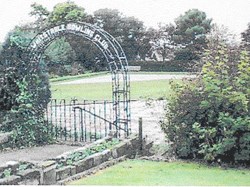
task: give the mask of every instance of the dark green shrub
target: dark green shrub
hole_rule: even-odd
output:
[[[183,63],[183,61],[171,60],[173,61],[166,61],[165,63],[161,62],[153,61],[132,61],[128,63],[130,67],[131,66],[141,66],[141,71],[146,71],[153,72],[151,71],[160,72],[190,72],[195,70],[193,69],[192,69],[189,63]]]
[[[12,139],[12,146],[29,146],[37,144],[43,144],[51,141],[53,136],[49,133],[47,124],[44,119],[44,114],[51,95],[49,88],[48,77],[41,65],[35,70],[36,64],[30,64],[26,58],[25,44],[26,46],[28,38],[24,38],[16,32],[11,34],[10,35],[4,45],[0,55],[0,64],[1,68],[0,77],[0,119],[1,126],[0,127],[0,131],[13,132]]]
[[[220,46],[217,50],[208,52],[206,62],[203,67],[201,76],[198,79],[190,81],[184,81],[184,83],[172,85],[175,93],[168,103],[167,120],[161,124],[167,136],[173,143],[174,149],[179,157],[186,158],[202,158],[211,161],[219,160],[226,162],[232,162],[245,163],[249,164],[250,160],[250,95],[250,60],[248,54],[245,52],[238,53],[238,59],[234,53],[232,58],[231,52]]]

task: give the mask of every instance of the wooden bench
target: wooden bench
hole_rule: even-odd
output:
[[[130,71],[140,71],[141,70],[141,66],[127,66],[129,72]]]

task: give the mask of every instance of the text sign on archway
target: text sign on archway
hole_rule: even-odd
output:
[[[67,23],[57,26],[53,27],[43,32],[35,37],[35,38],[29,46],[29,51],[37,50],[46,48],[47,45],[56,38],[66,34],[73,34],[80,35],[89,40],[93,42],[103,53],[106,58],[110,61],[114,60],[117,54],[116,55],[112,54],[117,51],[113,47],[117,47],[110,43],[109,39],[110,38],[102,34],[101,29],[96,27],[92,25],[79,23]],[[35,60],[40,58],[40,56],[33,56],[35,54],[32,54],[33,57],[32,60]]]
[[[80,25],[76,23],[71,23],[67,24],[63,24],[58,26],[56,26],[44,32],[36,38],[35,42],[34,40],[30,47],[32,48],[36,48],[42,46],[43,46],[48,42],[52,40],[53,40],[54,37],[57,37],[61,35],[61,33],[65,32],[69,33],[74,32],[72,33],[79,32],[85,35],[90,39],[96,42],[100,45],[105,49],[108,49],[108,42],[97,33],[95,33],[95,29],[90,27],[91,26],[84,25]]]
[[[115,38],[105,31],[97,26],[86,23],[78,22],[71,22],[69,23],[65,23],[49,28],[42,32],[37,35],[31,42],[27,49],[28,55],[28,59],[33,65],[36,64],[38,65],[43,54],[46,48],[57,38],[69,34],[80,36],[90,41],[95,44],[104,56],[109,66],[110,71],[112,75],[112,87],[113,109],[114,119],[112,123],[116,128],[117,130],[122,129],[129,135],[129,130],[128,125],[130,121],[130,91],[128,71],[127,67],[128,65],[126,57],[124,52],[120,45]]]

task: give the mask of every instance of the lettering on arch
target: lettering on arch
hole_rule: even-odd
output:
[[[56,38],[66,34],[79,34],[98,45],[99,48],[102,48],[103,51],[110,56],[112,56],[112,50],[110,45],[108,39],[103,36],[102,35],[99,31],[98,28],[92,26],[92,25],[76,23],[65,23],[63,24],[59,25],[51,28],[37,35],[34,39],[29,46],[28,51],[32,52],[33,51],[38,51],[43,49],[47,47],[49,43],[55,39]],[[37,59],[34,56],[33,60]]]

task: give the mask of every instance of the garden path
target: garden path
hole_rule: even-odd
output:
[[[142,117],[143,135],[145,137],[149,140],[154,142],[155,144],[159,144],[165,141],[165,137],[163,131],[162,131],[160,126],[159,121],[163,119],[164,115],[164,108],[166,104],[166,101],[162,100],[150,100],[150,99],[146,101],[141,101],[131,102],[131,124],[132,133],[138,133],[139,124],[138,126],[139,117]]]
[[[8,161],[26,161],[34,163],[38,163],[44,160],[55,158],[57,156],[65,152],[79,148],[79,146],[74,146],[62,144],[55,144],[51,145],[41,146],[37,147],[27,148],[16,150],[12,150],[1,152],[0,153],[0,166],[5,164]]]
[[[183,75],[159,74],[130,74],[130,81],[141,81],[158,80],[163,80],[176,79],[189,78],[193,78],[197,75]],[[95,76],[97,77],[86,78],[70,81],[65,81],[58,83],[53,83],[56,85],[75,84],[92,83],[98,83],[111,82],[111,75],[107,74],[109,75]]]

